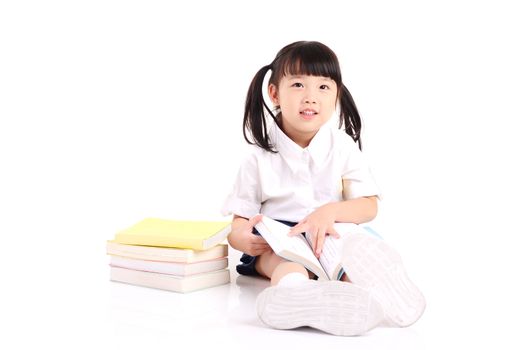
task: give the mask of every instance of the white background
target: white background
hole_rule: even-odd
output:
[[[196,1],[190,3],[167,1],[5,1],[0,4],[0,213],[2,292],[1,302],[3,342],[12,337],[19,344],[115,345],[119,320],[105,312],[110,292],[104,248],[115,232],[147,216],[181,219],[222,219],[218,211],[232,183],[244,145],[241,128],[244,99],[251,78],[260,67],[271,62],[280,48],[296,40],[319,40],[331,47],[340,59],[345,83],[353,94],[364,122],[363,146],[384,196],[375,226],[402,255],[410,274],[425,293],[429,305],[423,318],[412,329],[426,347],[481,346],[523,347],[528,307],[527,206],[527,126],[529,87],[529,13],[520,1],[271,1],[264,2]],[[369,337],[361,344],[370,349]]]

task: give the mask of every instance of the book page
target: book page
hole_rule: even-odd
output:
[[[336,238],[331,236],[326,236],[324,242],[322,252],[320,256],[319,261],[326,272],[330,279],[338,279],[341,275],[342,268],[341,263],[343,244],[345,238],[356,233],[364,232],[364,229],[356,224],[352,223],[335,223],[334,226],[335,230],[340,234],[340,238]],[[310,245],[312,246],[311,237],[307,233],[306,238]]]
[[[324,245],[319,259],[320,263],[331,279],[337,279],[339,271],[341,268],[341,257],[343,242],[343,238],[337,238],[330,236],[326,236],[324,241]]]
[[[323,279],[328,279],[324,270],[318,260],[314,255],[311,248],[306,241],[301,235],[289,236],[290,227],[267,217],[263,216],[263,220],[255,226],[259,232],[272,248],[276,254],[288,260],[301,263],[308,269]]]

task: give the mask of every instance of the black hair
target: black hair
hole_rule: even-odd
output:
[[[286,46],[279,51],[272,63],[261,68],[254,77],[248,90],[245,106],[243,125],[244,138],[248,143],[256,145],[270,152],[275,152],[269,138],[266,119],[267,113],[276,123],[280,117],[275,115],[265,102],[262,91],[264,79],[270,69],[271,75],[268,85],[272,84],[279,87],[280,79],[288,74],[296,75],[322,76],[332,79],[336,84],[338,88],[337,96],[340,108],[339,127],[345,126],[345,131],[362,149],[360,136],[361,126],[361,120],[352,96],[342,81],[340,67],[337,57],[333,51],[322,43],[313,41],[298,41]]]

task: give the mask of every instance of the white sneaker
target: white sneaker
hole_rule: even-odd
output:
[[[307,280],[294,287],[280,286],[269,287],[260,293],[257,299],[257,313],[262,322],[273,328],[282,329],[291,329],[306,326],[318,329],[331,334],[350,336],[363,334],[378,325],[383,317],[383,312],[379,304],[373,300],[371,293],[350,283],[335,281],[320,282],[312,280]]]
[[[344,244],[342,265],[352,283],[372,292],[375,299],[381,306],[385,314],[386,324],[404,327],[411,325],[419,319],[423,313],[426,305],[424,296],[408,277],[404,268],[400,255],[384,241],[366,234],[356,234],[347,238]]]

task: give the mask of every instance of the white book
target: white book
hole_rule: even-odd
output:
[[[230,271],[226,269],[210,272],[202,273],[184,277],[180,276],[141,271],[117,267],[110,267],[110,279],[113,281],[170,291],[184,293],[212,287],[222,285],[230,282]]]
[[[211,260],[192,263],[185,263],[165,262],[145,260],[129,258],[117,256],[111,256],[110,261],[110,265],[114,267],[121,267],[136,270],[161,273],[181,276],[185,276],[224,269],[228,267],[228,259],[227,257]]]
[[[326,236],[324,242],[321,254],[319,260],[313,253],[311,238],[309,234],[303,235],[288,236],[291,227],[263,215],[262,220],[255,227],[277,255],[282,257],[287,260],[299,263],[315,274],[321,280],[338,280],[344,272],[341,263],[341,257],[344,238],[355,233],[368,233],[365,229],[358,225],[353,223],[335,223],[334,228],[339,234],[341,238],[337,238],[330,236]]]
[[[107,241],[106,248],[107,254],[138,259],[157,261],[176,262],[185,262],[189,263],[214,259],[227,256],[228,254],[228,244],[220,244],[207,250],[198,251],[190,249],[171,248],[165,247],[147,246],[123,244],[113,241]]]

